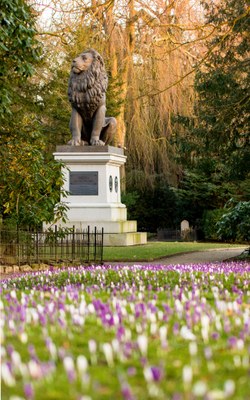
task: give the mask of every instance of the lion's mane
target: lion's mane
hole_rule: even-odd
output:
[[[80,73],[75,73],[71,70],[69,81],[68,90],[68,97],[70,102],[74,108],[78,111],[85,121],[91,121],[95,112],[96,111],[101,100],[104,96],[107,88],[108,83],[108,79],[103,60],[99,53],[92,49],[91,49],[86,52],[90,52],[93,56],[93,61],[90,66],[88,70]]]

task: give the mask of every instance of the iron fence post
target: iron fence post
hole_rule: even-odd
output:
[[[72,262],[75,258],[75,227],[73,224],[72,237]]]
[[[39,264],[39,245],[38,241],[39,239],[38,230],[36,230],[36,236],[35,234],[36,240],[36,245],[35,243],[36,247],[35,245],[36,249],[36,256],[35,258],[37,263]]]
[[[97,247],[97,228],[95,225],[94,234],[94,261],[96,261]]]
[[[55,225],[55,235],[54,240],[55,254],[54,252],[55,256],[55,260],[57,263],[57,235],[58,231],[57,229],[57,225]]]
[[[87,249],[88,247],[87,254],[88,258],[87,260],[89,263],[90,259],[90,227],[88,224],[87,238],[88,236],[87,243]]]
[[[101,237],[101,264],[103,264],[103,259],[104,243],[104,229],[102,226]]]
[[[19,240],[19,227],[17,227],[17,254],[18,262],[18,266],[20,266],[20,255]]]

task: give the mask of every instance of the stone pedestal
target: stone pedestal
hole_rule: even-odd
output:
[[[137,221],[127,221],[127,210],[125,205],[121,203],[120,178],[120,167],[125,164],[126,160],[123,149],[110,146],[65,146],[57,146],[54,158],[63,162],[65,165],[63,172],[65,180],[63,189],[70,193],[67,197],[61,198],[61,202],[65,202],[69,208],[67,212],[67,222],[65,223],[59,221],[57,225],[63,227],[71,227],[74,225],[76,229],[84,229],[89,225],[92,230],[95,226],[98,229],[104,228],[104,245],[117,246],[125,246],[139,244],[143,244],[147,242],[146,233],[137,232]]]

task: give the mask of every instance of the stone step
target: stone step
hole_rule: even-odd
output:
[[[76,231],[81,231],[87,229],[88,226],[90,226],[90,231],[93,232],[95,228],[95,226],[99,232],[103,227],[104,231],[104,234],[108,234],[108,233],[112,234],[125,233],[135,233],[137,230],[137,221],[131,220],[127,221],[85,221],[77,221],[71,220],[69,224],[69,222],[64,223],[60,221],[57,225],[62,228],[67,227],[72,227],[74,226]]]
[[[145,232],[135,232],[133,233],[120,233],[114,234],[110,233],[104,234],[104,246],[129,246],[145,244],[147,243],[147,233]]]

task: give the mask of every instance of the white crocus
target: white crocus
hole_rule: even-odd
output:
[[[191,356],[193,356],[197,355],[198,349],[197,343],[195,342],[190,342],[189,345],[189,352]]]
[[[70,372],[74,371],[74,362],[72,358],[68,356],[66,356],[63,360],[63,364],[66,371],[66,372]]]
[[[20,341],[24,344],[26,344],[28,340],[28,336],[26,332],[22,332],[20,335]]]
[[[182,376],[184,384],[185,385],[190,385],[192,381],[193,377],[193,373],[192,368],[190,365],[185,365],[183,368],[182,372]]]
[[[154,321],[152,324],[151,322],[150,329],[150,334],[154,336],[155,334],[156,336],[157,330],[157,325]]]
[[[202,315],[201,320],[201,331],[202,337],[204,341],[204,342],[208,342],[209,336],[209,325],[210,321],[208,316],[206,315]]]
[[[83,355],[79,355],[77,358],[76,363],[79,374],[81,375],[85,373],[88,367],[88,362],[85,356]]]
[[[138,346],[140,351],[143,356],[146,356],[147,355],[148,345],[148,340],[147,336],[142,334],[143,335],[138,335],[137,340]]]
[[[162,347],[166,347],[167,343],[167,327],[166,325],[159,327],[159,332],[161,344]]]
[[[16,299],[16,294],[15,290],[12,290],[10,293],[11,298]]]
[[[186,340],[196,340],[196,337],[190,329],[186,326],[182,326],[182,327],[180,331],[180,335]]]
[[[229,379],[230,380],[225,381],[224,386],[224,391],[225,397],[230,397],[234,394],[235,390],[235,382],[233,380]]]
[[[2,379],[6,385],[6,386],[11,387],[15,386],[15,380],[11,373],[7,364],[3,363],[1,367],[1,375]]]
[[[97,345],[95,341],[96,340],[90,339],[88,343],[89,353],[90,351],[90,357],[91,363],[92,365],[97,363],[97,358],[96,353],[97,349]]]
[[[115,354],[119,354],[120,350],[120,345],[118,340],[117,339],[113,339],[112,342],[112,347]]]
[[[147,382],[151,382],[153,381],[153,377],[152,373],[151,368],[147,367],[146,366],[143,370],[144,377]]]
[[[19,368],[21,364],[21,359],[20,355],[17,351],[13,351],[11,354],[11,357],[12,363],[15,369],[19,370]]]
[[[114,365],[113,357],[113,353],[112,346],[108,343],[104,343],[102,347],[108,366],[111,367]]]
[[[201,381],[197,381],[194,385],[192,389],[192,391],[193,395],[197,397],[204,398],[205,395],[207,391],[207,384],[205,382]]]
[[[42,373],[40,365],[35,361],[34,360],[30,360],[28,363],[28,369],[31,377],[35,379],[39,379],[41,377]]]

